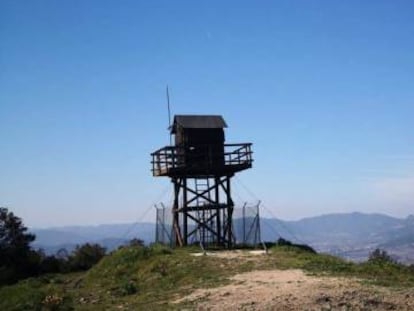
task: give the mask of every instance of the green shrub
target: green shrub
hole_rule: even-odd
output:
[[[382,264],[391,263],[397,263],[397,261],[392,258],[385,250],[382,250],[378,248],[369,254],[368,262],[371,263],[375,263],[379,264],[384,263]]]
[[[311,247],[305,244],[296,244],[282,238],[279,238],[277,242],[276,241],[276,246],[286,246],[299,249],[300,250],[311,253],[316,254],[317,252]]]
[[[105,254],[106,250],[98,244],[91,244],[87,243],[81,246],[77,246],[72,254],[69,259],[69,264],[72,271],[87,270],[100,261]]]
[[[120,292],[121,296],[126,296],[135,294],[138,291],[136,283],[134,280],[129,280],[123,282],[120,287]]]

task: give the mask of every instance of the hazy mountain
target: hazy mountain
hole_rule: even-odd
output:
[[[51,254],[56,253],[59,249],[64,248],[69,251],[73,250],[78,245],[89,242],[94,243],[98,243],[110,250],[112,250],[134,238],[138,238],[144,240],[145,243],[150,243],[154,241],[155,224],[151,223],[136,223],[134,224],[107,224],[95,226],[73,226],[59,227],[44,229],[33,229],[30,231],[36,235],[36,240],[32,244],[34,248],[40,248],[44,249],[46,253]]]
[[[406,262],[414,263],[414,217],[410,216],[405,219],[401,219],[380,214],[349,213],[351,214],[332,214],[302,219],[297,221],[283,221],[275,219],[262,219],[262,240],[272,240],[275,236],[280,235],[287,239],[301,243],[305,243],[310,245],[320,252],[325,252],[337,255],[354,260],[365,260],[371,251],[378,247],[387,250],[399,260]]]
[[[349,214],[331,214],[302,219],[297,221],[285,221],[278,219],[261,219],[262,241],[274,241],[281,237],[295,242],[308,244],[319,251],[333,254],[354,260],[365,260],[373,249],[379,247],[386,250],[400,261],[414,263],[414,216],[410,216],[405,219],[396,218],[381,214],[347,213]],[[33,247],[45,249],[49,253],[53,253],[62,247],[71,250],[78,244],[93,242],[100,244],[111,250],[127,242],[133,238],[141,238],[147,243],[153,242],[155,238],[155,223],[138,223],[136,224],[117,224],[93,226],[75,226],[45,229],[33,229],[32,231],[37,237]]]

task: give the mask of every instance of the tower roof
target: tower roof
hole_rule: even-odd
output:
[[[175,134],[178,126],[184,128],[195,128],[204,129],[223,128],[227,128],[227,125],[222,116],[218,115],[174,115],[174,121],[171,130],[171,134]]]

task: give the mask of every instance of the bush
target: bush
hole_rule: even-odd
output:
[[[137,289],[136,282],[133,280],[129,280],[123,282],[120,287],[120,292],[121,296],[126,296],[131,295],[137,293],[138,290]]]
[[[57,257],[53,256],[45,256],[40,263],[39,271],[41,274],[46,273],[52,273],[67,272],[67,269],[64,268],[68,265],[66,261],[62,259],[58,259]]]
[[[398,262],[392,258],[385,250],[382,250],[378,248],[369,254],[368,262],[371,263],[380,263],[378,264],[387,263],[395,264]]]
[[[274,247],[278,244],[276,242],[266,241],[265,240],[264,244],[267,249],[272,248],[270,247]]]
[[[71,255],[69,259],[69,264],[72,271],[87,270],[100,261],[101,258],[105,256],[106,249],[98,244],[91,244],[87,243],[81,246],[77,246]]]
[[[296,244],[282,238],[279,238],[276,244],[278,246],[287,246],[296,248],[304,251],[307,252],[315,254],[317,253],[313,248],[305,244]]]
[[[134,247],[141,247],[145,246],[145,242],[141,239],[135,238],[129,241],[129,246]]]

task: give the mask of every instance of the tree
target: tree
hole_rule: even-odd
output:
[[[11,212],[6,208],[0,206],[0,284],[10,283],[27,276],[31,275],[36,272],[37,265],[39,260],[38,254],[30,249],[30,243],[35,240],[35,235],[26,232],[29,230],[23,225],[22,220]]]

